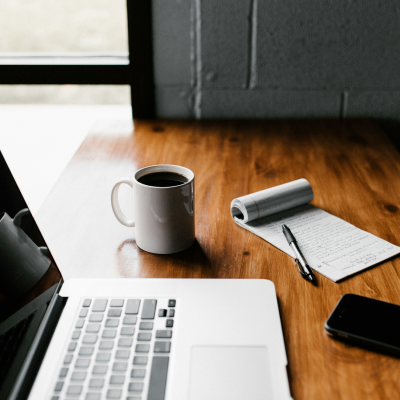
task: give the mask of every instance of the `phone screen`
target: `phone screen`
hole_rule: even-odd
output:
[[[325,324],[325,328],[329,333],[349,336],[377,344],[381,344],[400,348],[400,306],[352,294],[346,294],[341,299]]]

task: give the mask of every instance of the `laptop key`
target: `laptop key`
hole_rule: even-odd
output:
[[[153,328],[153,322],[141,322],[139,326],[139,329],[142,330],[152,330]]]
[[[102,338],[115,338],[116,334],[116,330],[110,329],[105,329],[102,334]]]
[[[86,332],[89,333],[98,333],[100,329],[101,325],[99,324],[91,324],[91,323],[86,326]]]
[[[66,376],[68,372],[68,368],[61,368],[59,376],[61,378],[67,377]]]
[[[176,300],[174,299],[170,299],[168,302],[168,307],[175,307],[176,303]]]
[[[128,364],[125,362],[114,362],[112,370],[116,372],[125,372]]]
[[[83,386],[81,385],[70,385],[67,390],[67,395],[80,395],[83,389]]]
[[[90,359],[84,358],[79,358],[76,360],[75,367],[76,368],[87,368],[90,364]]]
[[[67,365],[71,363],[73,356],[74,355],[66,355],[64,359],[64,364],[66,364]]]
[[[150,375],[150,379],[148,395],[147,400],[163,400],[165,396],[165,393],[167,377],[169,361],[169,357],[154,356],[152,361],[152,365]]]
[[[136,396],[129,396],[125,399],[128,400],[140,400],[143,398]]]
[[[122,327],[120,333],[121,336],[133,336],[135,331],[135,328],[133,327]]]
[[[87,315],[88,311],[89,310],[84,308],[82,309],[81,310],[79,314],[80,319],[81,318],[85,318]]]
[[[140,332],[138,335],[137,340],[140,341],[150,341],[152,336],[152,334],[150,333]]]
[[[146,370],[144,369],[132,369],[131,374],[131,378],[144,378],[145,376]]]
[[[96,299],[94,302],[92,310],[94,312],[104,312],[106,308],[108,300],[106,299]]]
[[[68,347],[68,351],[72,352],[75,351],[75,350],[77,346],[77,342],[71,342]]]
[[[150,345],[146,344],[137,344],[135,348],[135,352],[140,353],[148,353],[150,348]]]
[[[78,319],[78,321],[76,323],[75,327],[78,329],[83,327],[84,323],[85,320],[83,319]]]
[[[91,299],[85,299],[83,302],[82,306],[85,307],[90,307],[91,301]]]
[[[82,356],[91,356],[93,354],[94,348],[93,346],[81,346],[80,350],[79,351],[79,355]]]
[[[96,365],[93,367],[92,374],[97,375],[102,375],[106,374],[108,367],[107,365]]]
[[[168,328],[172,328],[174,324],[174,320],[170,319],[167,319],[166,322],[166,327]]]
[[[61,391],[63,386],[63,382],[57,382],[55,386],[55,389],[53,389],[57,392]]]
[[[89,318],[89,322],[102,322],[104,314],[91,314]]]
[[[102,388],[104,385],[104,379],[92,378],[89,382],[89,388]]]
[[[122,395],[122,390],[118,389],[110,389],[107,391],[107,395],[106,398],[109,399],[120,399]]]
[[[114,318],[111,318],[107,319],[105,323],[105,327],[118,327],[119,323],[119,319]]]
[[[130,350],[117,350],[115,354],[115,358],[118,359],[128,359],[130,355]]]
[[[157,302],[157,300],[150,299],[146,299],[143,303],[143,307],[141,317],[143,319],[154,319]]]
[[[173,309],[169,309],[168,312],[168,317],[172,318],[173,317],[175,316],[175,310]]]
[[[121,385],[123,384],[125,379],[124,375],[111,375],[109,383],[115,385]]]
[[[95,344],[97,342],[98,336],[99,335],[84,335],[82,341],[83,344]]]
[[[146,356],[135,356],[133,359],[133,364],[136,365],[147,365],[148,359],[148,357]]]
[[[110,317],[120,317],[122,311],[120,310],[122,309],[109,309],[108,312],[107,316]]]
[[[112,341],[100,341],[99,348],[99,349],[104,350],[111,350],[113,348],[114,342]]]
[[[118,341],[118,346],[121,347],[131,347],[133,340],[129,338],[120,338]]]
[[[135,325],[137,321],[137,317],[135,316],[125,316],[123,319],[123,324],[126,325]]]
[[[74,340],[78,340],[80,336],[81,331],[75,330],[72,335],[71,339]]]
[[[112,299],[110,303],[110,307],[122,307],[124,303],[124,300],[122,299]]]
[[[100,400],[101,396],[101,394],[99,393],[87,393],[85,399],[86,400]]]
[[[134,315],[138,314],[141,300],[136,299],[131,299],[127,300],[127,306],[126,304],[125,314],[134,314]]]
[[[131,392],[142,392],[143,388],[143,383],[139,382],[133,382],[129,384],[128,391]]]
[[[81,381],[85,380],[86,376],[86,372],[84,372],[76,371],[72,373],[71,377],[71,381]]]
[[[96,356],[96,362],[108,362],[110,360],[111,354],[112,353],[98,353]]]
[[[154,353],[169,353],[170,351],[171,346],[171,342],[167,341],[156,341],[154,345]]]
[[[157,330],[156,333],[156,338],[172,338],[172,330]]]
[[[160,309],[158,315],[158,317],[166,317],[167,313],[167,310],[165,309]]]

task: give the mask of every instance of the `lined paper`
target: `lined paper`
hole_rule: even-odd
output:
[[[295,236],[300,248],[311,268],[335,282],[381,262],[400,253],[400,248],[361,229],[310,204],[305,204],[285,211],[244,223],[240,218],[234,217],[236,223],[293,257],[293,254],[282,232],[282,224],[287,225]]]

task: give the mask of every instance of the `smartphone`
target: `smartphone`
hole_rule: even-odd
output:
[[[357,295],[353,294],[345,294],[341,298],[333,311],[325,323],[325,329],[330,335],[363,347],[374,349],[399,356],[400,354],[400,306],[393,304]]]

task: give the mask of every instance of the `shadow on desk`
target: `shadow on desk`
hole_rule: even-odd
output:
[[[383,120],[378,120],[379,124],[389,137],[392,142],[396,148],[399,153],[400,151],[400,121],[392,119],[387,119]]]
[[[206,255],[197,239],[195,241],[191,247],[186,250],[174,254],[162,255],[149,253],[139,248],[134,239],[127,239],[122,242],[118,248],[116,256],[117,269],[121,277],[130,277],[137,276],[151,278],[167,278],[173,276],[176,278],[213,278],[217,277],[217,272],[213,270],[210,260],[208,260]]]

